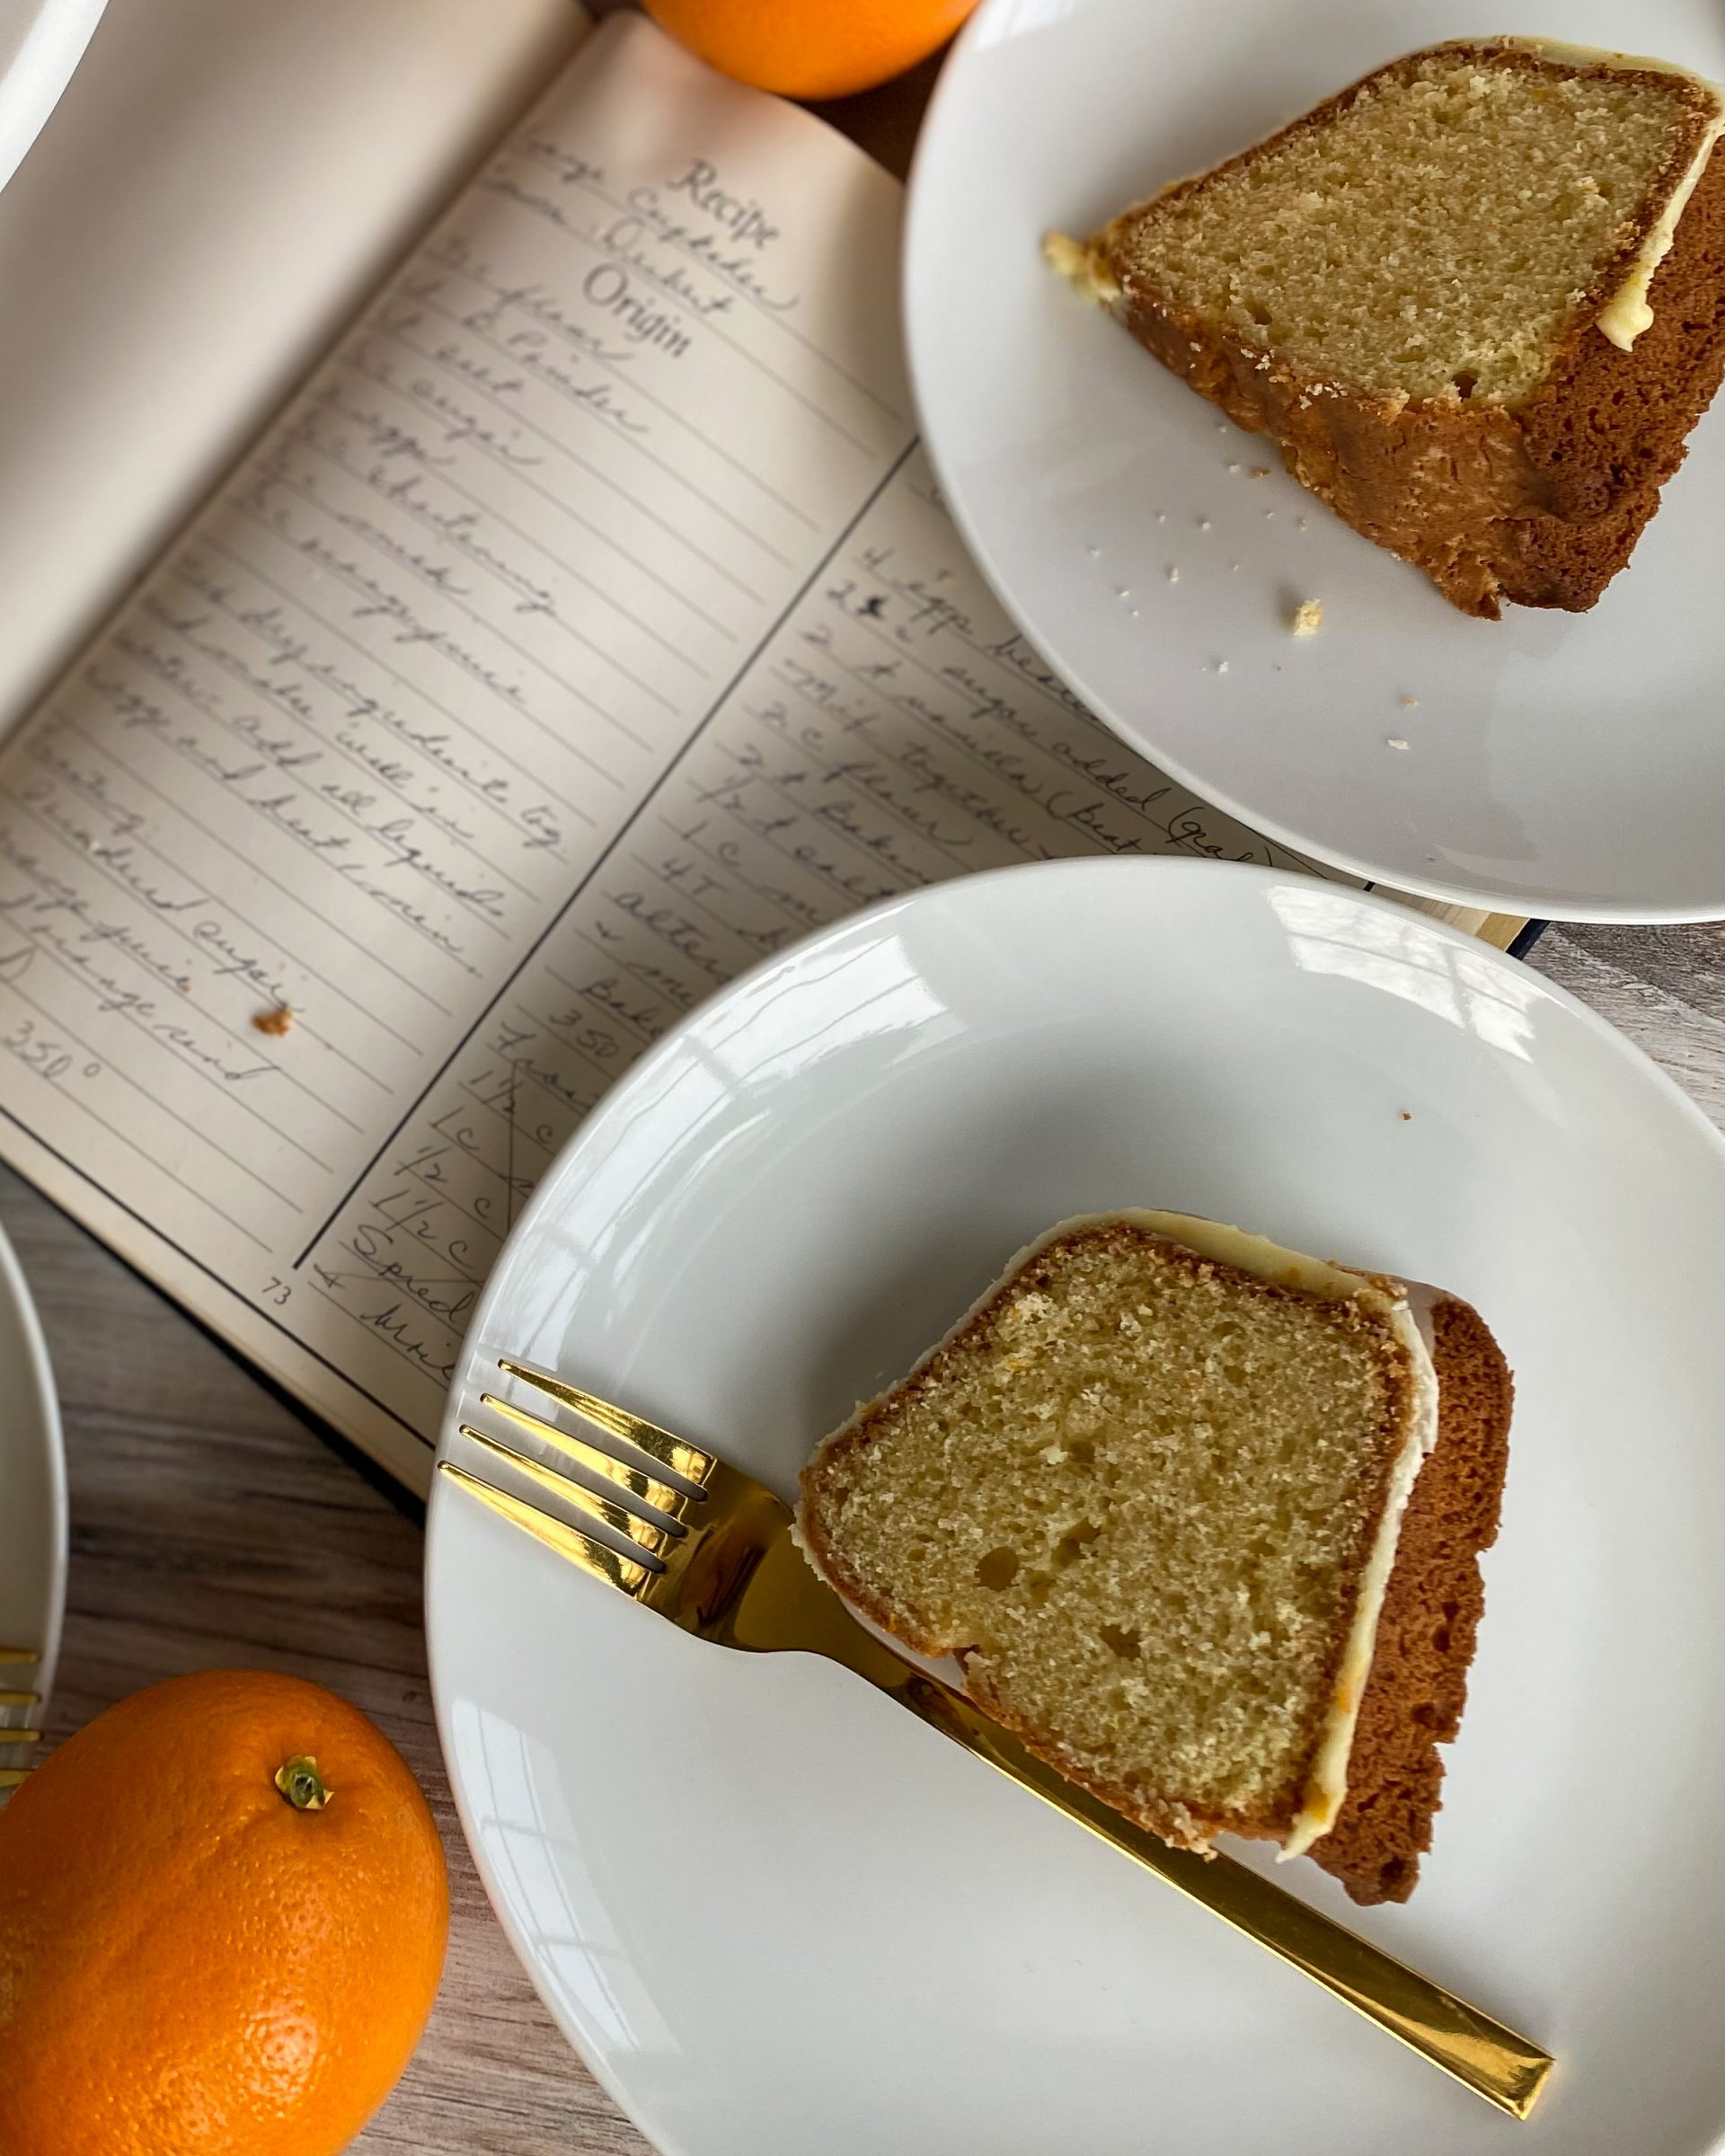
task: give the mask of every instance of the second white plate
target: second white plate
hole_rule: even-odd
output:
[[[67,1556],[67,1512],[65,1462],[56,1390],[43,1335],[24,1276],[8,1238],[0,1231],[0,1646],[29,1650],[36,1660],[0,1664],[0,1689],[37,1692],[44,1702],[51,1688],[64,1606]],[[22,1746],[8,1747],[0,1730],[0,1766],[29,1766],[31,1758]],[[42,1709],[24,1712],[9,1709],[0,1720],[14,1726],[40,1726]]]
[[[1725,18],[1713,0],[1520,0],[1510,19],[1488,21],[1447,0],[986,0],[949,62],[925,128],[913,180],[907,270],[907,331],[917,399],[942,487],[972,550],[1010,612],[1101,716],[1154,761],[1258,829],[1315,857],[1428,896],[1519,913],[1613,921],[1725,916],[1725,621],[1716,565],[1725,558],[1725,412],[1706,416],[1632,563],[1588,615],[1511,611],[1496,624],[1462,616],[1421,576],[1351,532],[1288,478],[1268,443],[1235,429],[1046,269],[1038,241],[1049,225],[1084,234],[1126,204],[1251,143],[1376,65],[1419,45],[1487,28],[1651,51],[1725,76]],[[1313,597],[1325,609],[1321,633],[1296,641],[1291,609]]]
[[[553,2013],[659,2146],[680,2156],[1036,2156],[1078,2148],[1110,2156],[1702,2156],[1725,2127],[1725,1878],[1710,1855],[1707,1807],[1725,1770],[1725,1144],[1643,1056],[1529,970],[1402,909],[1306,879],[1186,862],[1107,861],[965,878],[833,928],[720,994],[633,1068],[552,1168],[509,1241],[469,1334],[448,1416],[484,1423],[500,1355],[526,1356],[687,1433],[787,1493],[816,1438],[912,1361],[1031,1236],[1073,1212],[1152,1202],[1245,1222],[1290,1244],[1444,1283],[1486,1312],[1517,1373],[1503,1533],[1488,1560],[1486,1614],[1432,1852],[1408,1906],[1358,1911],[1312,1865],[1284,1867],[1281,1880],[1556,2050],[1560,2070],[1533,2121],[1517,2127],[1208,1915],[929,1733],[840,1668],[793,1655],[755,1658],[697,1643],[562,1563],[440,1479],[429,1521],[428,1627],[440,1729],[464,1824],[495,1905]]]

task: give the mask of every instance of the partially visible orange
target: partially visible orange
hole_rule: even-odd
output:
[[[126,1699],[57,1749],[0,1811],[0,2152],[19,2156],[337,2156],[394,2085],[417,2043],[438,1985],[447,1931],[447,1886],[438,1832],[413,1778],[386,1737],[355,1709],[313,1683],[269,1674],[226,1672],[173,1679]]]
[[[795,98],[831,99],[873,86],[902,72],[930,54],[953,34],[971,12],[977,0],[644,0],[648,11],[665,30],[717,69],[757,87]]]

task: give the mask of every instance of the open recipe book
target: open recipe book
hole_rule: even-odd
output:
[[[113,1],[84,72],[0,210],[0,1153],[279,1383],[420,1490],[461,1336],[503,1238],[552,1155],[651,1039],[736,973],[844,913],[938,878],[1056,854],[1181,853],[1304,867],[1148,767],[1092,719],[1013,631],[963,553],[916,439],[898,327],[900,185],[817,119],[719,78],[634,15],[590,31],[566,0]],[[1502,941],[1519,923],[1432,907]]]

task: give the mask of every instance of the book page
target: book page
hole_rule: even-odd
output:
[[[898,186],[809,116],[717,78],[637,17],[616,17],[591,38],[544,103],[496,155],[0,760],[0,1150],[264,1368],[420,1489],[464,1328],[519,1206],[584,1112],[665,1028],[750,964],[864,904],[942,877],[1051,855],[1169,852],[1296,865],[1122,747],[1040,664],[991,599],[942,509],[916,438],[898,350]]]
[[[19,718],[317,358],[363,298],[568,56],[588,22],[573,0],[110,0],[91,45],[45,130],[0,199],[0,728]]]

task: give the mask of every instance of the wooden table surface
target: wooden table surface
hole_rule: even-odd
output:
[[[491,1916],[460,1833],[436,1741],[421,1623],[421,1524],[420,1512],[31,1189],[0,1168],[0,1216],[17,1246],[47,1330],[61,1393],[70,1476],[71,1562],[64,1652],[47,1728],[61,1737],[129,1692],[178,1672],[239,1665],[289,1671],[330,1685],[371,1715],[399,1746],[431,1800],[449,1859],[454,1905],[448,1966],[430,2028],[404,2079],[355,2150],[496,2156],[644,2150],[645,2145],[561,2040]],[[1532,961],[1636,1039],[1725,1127],[1725,927],[1548,930]],[[827,116],[902,174],[935,67],[932,63],[881,91],[827,110]]]
[[[418,1515],[108,1252],[17,1179],[0,1169],[0,1210],[38,1299],[61,1389],[70,1476],[71,1563],[64,1653],[48,1728],[61,1736],[134,1689],[178,1672],[238,1664],[290,1671],[328,1684],[370,1713],[400,1747],[431,1799],[449,1859],[455,1910],[448,1966],[435,2017],[405,2079],[355,2148],[470,2156],[549,2156],[549,2152],[639,2152],[645,2146],[564,2046],[492,1918],[459,1833],[435,1736],[421,1624],[421,1533]],[[1636,1039],[1725,1127],[1725,927],[1548,930],[1532,961]]]

